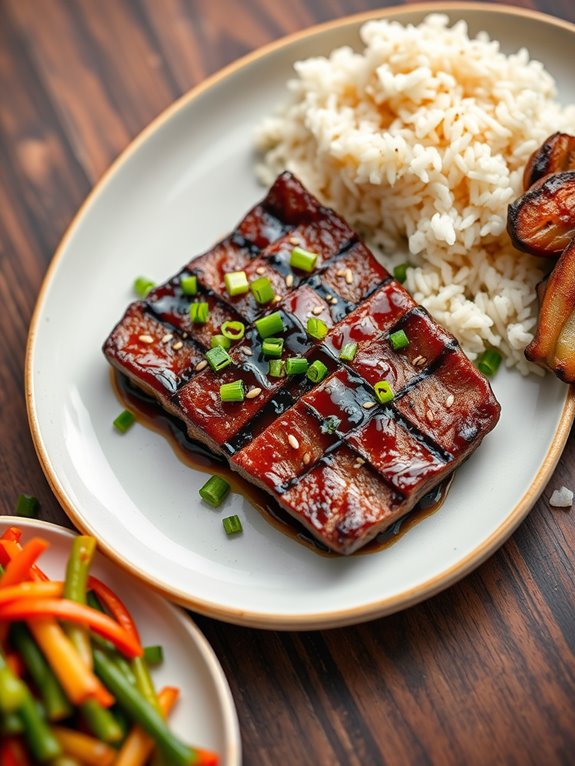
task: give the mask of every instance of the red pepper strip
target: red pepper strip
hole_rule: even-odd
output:
[[[0,606],[0,621],[30,620],[36,617],[52,617],[82,624],[112,642],[120,652],[131,658],[141,656],[143,652],[142,648],[128,632],[110,617],[96,610],[82,604],[65,599],[31,599],[19,602],[14,602]]]
[[[11,738],[4,741],[0,744],[0,766],[30,766],[30,762],[23,745],[20,741],[14,738]]]
[[[9,540],[18,542],[22,535],[22,530],[16,527],[8,527],[0,537],[0,539],[5,540]]]
[[[56,597],[62,596],[64,586],[62,582],[48,581],[50,582],[31,582],[27,581],[19,584],[0,589],[0,606],[15,601],[22,599]]]
[[[0,579],[0,588],[8,587],[29,579],[31,568],[39,557],[46,549],[49,545],[48,541],[38,538],[32,538],[7,564],[4,572]]]
[[[19,678],[23,677],[25,672],[25,668],[21,656],[14,652],[11,652],[6,654],[5,658],[7,666],[9,667],[13,674]]]
[[[21,544],[17,541],[9,539],[4,539],[0,538],[0,564],[5,566],[23,550]],[[47,575],[35,564],[31,567],[30,574],[30,579],[38,581],[48,581],[49,579]]]
[[[141,646],[141,641],[137,627],[127,608],[118,596],[104,583],[91,575],[88,580],[88,589],[94,591],[103,605],[107,608],[114,618],[127,632],[131,634],[136,642]]]

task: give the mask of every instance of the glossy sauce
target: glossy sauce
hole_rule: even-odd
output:
[[[322,555],[330,557],[340,555],[330,550],[316,539],[277,504],[269,494],[245,480],[230,468],[225,457],[214,454],[206,446],[188,437],[184,423],[163,410],[153,398],[134,387],[125,376],[112,369],[111,377],[114,390],[120,402],[137,416],[139,422],[167,438],[179,459],[192,468],[209,474],[216,472],[228,481],[234,491],[246,497],[278,530]],[[413,510],[352,555],[364,555],[385,549],[401,538],[407,531],[439,509],[445,500],[453,478],[453,473],[420,501]]]

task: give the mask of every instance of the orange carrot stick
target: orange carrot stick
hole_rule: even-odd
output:
[[[5,540],[10,540],[18,542],[22,535],[22,530],[16,527],[9,527],[4,531],[0,537],[0,539]]]
[[[16,556],[23,550],[22,546],[18,541],[11,538],[0,538],[0,564],[5,566]],[[31,567],[30,574],[30,579],[37,581],[45,581],[49,580],[46,574],[35,564]]]
[[[116,750],[108,745],[90,736],[77,731],[58,726],[53,726],[52,730],[62,749],[67,754],[76,758],[88,766],[111,766],[114,762],[116,754]]]
[[[17,584],[30,578],[30,570],[40,555],[45,551],[48,546],[48,542],[40,538],[33,538],[15,555],[2,562],[6,567],[4,572],[0,579],[0,588],[6,587]],[[6,543],[6,541],[0,541],[0,550]]]
[[[63,589],[63,582],[25,582],[0,589],[0,606],[14,601],[30,599],[57,597],[61,596]]]
[[[114,766],[144,766],[154,748],[155,744],[154,740],[138,726],[134,726],[130,731],[118,753]],[[158,693],[158,701],[162,715],[167,718],[171,710],[175,704],[179,696],[179,690],[174,687],[165,687]]]

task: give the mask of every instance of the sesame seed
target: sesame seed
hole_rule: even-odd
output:
[[[338,299],[334,296],[332,296],[331,300],[331,304],[333,305],[337,305],[338,301]]]
[[[313,308],[312,313],[317,316],[318,315],[322,313],[323,309],[323,307],[321,306],[317,306]]]
[[[376,404],[374,401],[367,401],[362,404],[364,409],[369,409],[373,408]]]
[[[445,405],[448,409],[449,408],[453,405],[454,401],[454,396],[453,394],[449,394],[445,401]]]
[[[165,344],[172,340],[174,336],[170,333],[168,333],[161,339],[161,343]]]
[[[285,281],[286,287],[290,288],[293,286],[294,278],[293,274],[289,274],[285,277]]]
[[[183,342],[181,341],[177,341],[172,347],[172,349],[176,351],[181,349],[183,346]]]
[[[347,268],[345,272],[345,282],[349,285],[351,285],[353,281],[353,276],[352,272],[350,268]]]
[[[326,301],[328,301],[328,302],[333,300],[333,297],[330,293],[326,294]]]
[[[299,240],[297,237],[293,236],[292,235],[289,239],[290,244],[297,245],[299,244]]]
[[[259,275],[263,275],[265,272],[265,268],[263,267],[259,267],[256,269],[256,273]]]
[[[281,302],[282,299],[280,295],[275,295],[273,301],[274,303],[278,303]]]
[[[421,366],[425,365],[426,361],[427,361],[425,357],[418,355],[413,360],[413,364],[416,366]]]
[[[252,350],[248,347],[242,347],[242,349],[243,353],[247,356],[252,356],[253,354]]]
[[[245,396],[246,399],[253,399],[260,395],[262,391],[262,389],[258,387],[254,387],[247,392]]]
[[[303,456],[303,461],[304,465],[309,465],[310,462],[312,457],[310,452],[306,452]]]
[[[154,338],[151,336],[147,334],[143,334],[139,336],[139,340],[144,343],[150,344],[154,342]]]
[[[188,338],[188,334],[187,332],[183,332],[182,334],[182,338],[186,339]]]
[[[429,422],[433,422],[434,418],[434,416],[431,410],[427,410],[426,413],[426,417]]]
[[[343,277],[345,274],[346,269],[341,268],[336,272],[336,276],[339,277]]]
[[[297,438],[292,434],[288,434],[288,441],[290,445],[293,449],[299,449],[299,442]]]
[[[362,465],[366,462],[365,459],[360,456],[359,455],[356,459],[356,463],[361,466]]]
[[[207,367],[208,362],[206,360],[202,360],[196,365],[195,369],[196,371],[200,371]]]

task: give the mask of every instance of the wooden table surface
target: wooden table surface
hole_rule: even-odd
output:
[[[405,612],[356,627],[318,632],[269,632],[231,626],[203,617],[196,618],[223,664],[238,708],[245,765],[300,764],[367,766],[379,764],[575,764],[575,536],[573,512],[550,509],[547,501],[554,487],[575,485],[575,442],[570,439],[555,473],[532,512],[508,542],[479,569],[449,590]],[[78,207],[107,167],[149,121],[181,94],[224,65],[267,42],[318,22],[393,3],[359,0],[125,0],[1,0],[0,5],[0,210],[2,361],[0,367],[1,453],[0,514],[11,514],[20,491],[28,491],[40,497],[42,518],[70,525],[48,487],[36,457],[26,418],[23,373],[27,328],[42,279],[55,248]],[[518,0],[515,5],[541,10],[575,23],[574,0]]]

